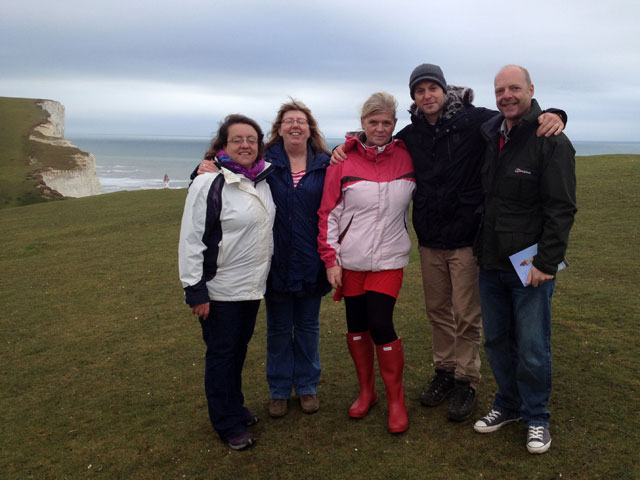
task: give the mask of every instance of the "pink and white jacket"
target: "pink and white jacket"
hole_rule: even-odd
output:
[[[355,137],[347,137],[344,149],[348,159],[331,166],[327,169],[321,205],[319,211],[319,252],[326,268],[338,265],[353,271],[378,271],[402,268],[408,264],[411,243],[408,232],[408,208],[416,187],[412,160],[403,142],[396,139],[381,147],[368,147]]]

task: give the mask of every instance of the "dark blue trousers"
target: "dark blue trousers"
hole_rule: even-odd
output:
[[[244,406],[241,375],[247,351],[248,344],[253,334],[260,300],[232,302],[210,301],[210,315],[206,320],[200,319],[204,340],[207,346],[205,361],[205,392],[207,397],[209,414],[212,425],[222,440],[226,441],[246,431],[244,421],[249,412]]]

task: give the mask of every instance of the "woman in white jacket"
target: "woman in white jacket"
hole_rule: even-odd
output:
[[[257,440],[246,428],[258,422],[257,416],[244,406],[244,397],[241,390],[241,374],[249,342],[253,333],[260,301],[264,294],[273,250],[272,230],[275,213],[275,208],[268,185],[264,180],[270,173],[270,165],[263,159],[264,149],[263,134],[256,121],[235,113],[224,120],[205,157],[216,161],[221,171],[199,175],[190,186],[182,219],[179,248],[179,272],[186,299],[194,314],[198,315],[206,345],[205,388],[211,422],[221,439],[233,449],[240,450],[250,446]]]

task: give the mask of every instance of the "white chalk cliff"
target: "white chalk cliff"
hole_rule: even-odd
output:
[[[32,141],[40,142],[63,147],[70,147],[76,149],[77,153],[72,156],[73,162],[77,167],[62,170],[47,167],[46,158],[37,158],[31,160],[45,165],[38,173],[45,185],[47,190],[53,190],[66,197],[84,197],[103,193],[96,171],[95,157],[91,154],[80,150],[64,138],[65,122],[65,109],[61,103],[50,100],[42,100],[37,104],[48,113],[48,121],[35,127],[29,138]]]

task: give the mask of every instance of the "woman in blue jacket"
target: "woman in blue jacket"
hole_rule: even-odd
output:
[[[292,388],[299,397],[302,411],[310,415],[319,410],[317,388],[321,372],[319,356],[319,313],[322,296],[330,291],[324,265],[317,252],[318,215],[329,157],[323,137],[309,108],[300,101],[292,99],[281,106],[271,129],[265,158],[272,164],[273,173],[267,179],[276,207],[276,215],[274,229],[274,253],[267,283],[266,303],[267,317],[267,357],[266,374],[270,392],[269,414],[275,418],[286,415]],[[203,161],[197,170],[199,174],[215,170],[213,162]]]
[[[267,284],[266,302],[267,318],[267,358],[266,373],[270,391],[269,413],[273,417],[282,417],[288,412],[288,401],[293,387],[300,400],[302,412],[310,414],[319,410],[317,387],[321,371],[319,356],[319,313],[322,296],[330,290],[324,267],[317,250],[318,226],[318,214],[329,158],[323,137],[309,108],[301,102],[292,99],[280,107],[270,133],[266,155],[274,170],[268,181],[276,207],[276,218],[274,228],[274,254]]]

